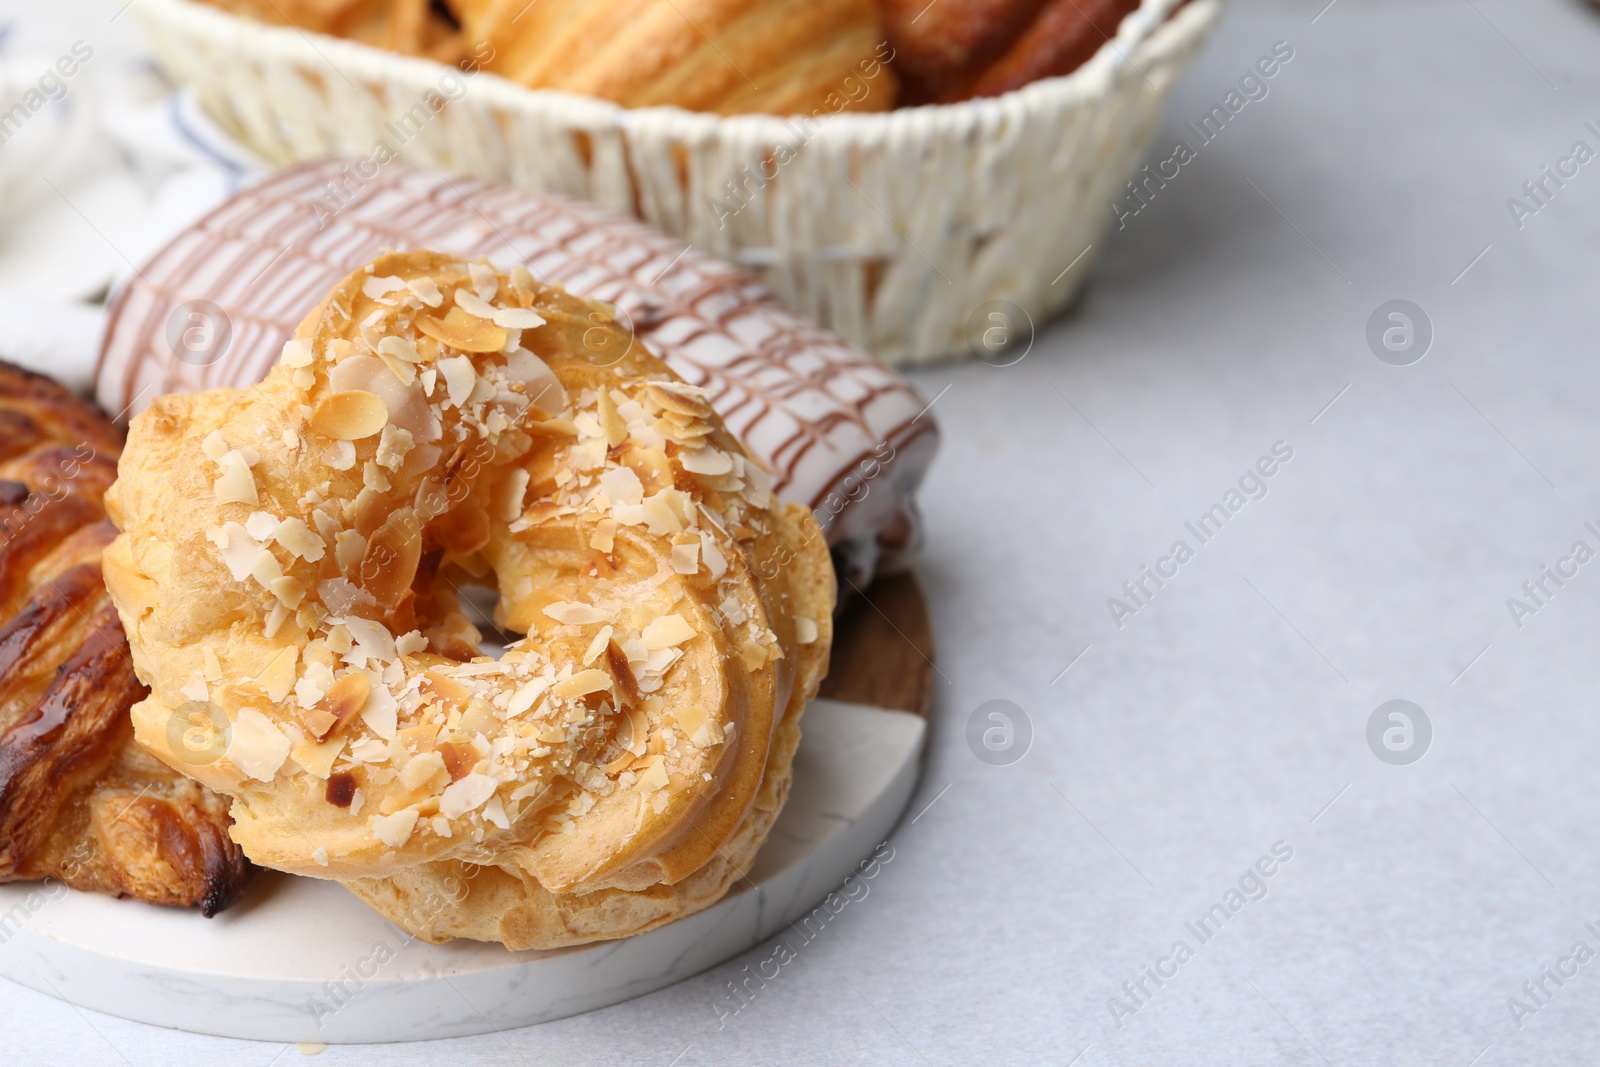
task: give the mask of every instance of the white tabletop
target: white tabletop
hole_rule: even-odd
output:
[[[1302,0],[1233,4],[1201,59],[1174,89],[1156,160],[1261,57],[1286,40],[1294,57],[1108,244],[1087,298],[1014,366],[958,365],[918,373],[946,433],[924,500],[932,537],[919,569],[934,611],[941,669],[927,777],[872,889],[724,1022],[730,982],[774,955],[774,944],[663,992],[579,1018],[499,1035],[423,1045],[327,1049],[322,1062],[371,1064],[1068,1064],[1554,1064],[1591,1062],[1600,1033],[1599,777],[1600,562],[1571,559],[1574,542],[1600,553],[1600,363],[1596,363],[1600,160],[1581,167],[1517,225],[1506,202],[1583,142],[1600,152],[1600,14],[1578,0]],[[126,1023],[0,983],[8,1062],[285,1064],[302,1054],[292,1046],[216,1040]],[[1390,299],[1413,300],[1433,324],[1431,351],[1409,367],[1379,361],[1366,340],[1368,317]],[[979,760],[966,740],[969,715],[989,700],[1013,701],[1032,723],[1032,749],[1008,767]],[[1425,756],[1409,752],[1368,746],[1368,719],[1390,699],[1414,701],[1432,726]],[[1279,443],[1280,461],[1205,543],[1188,528]],[[1149,566],[1177,572],[1127,603],[1118,626],[1107,603]],[[1204,941],[1191,925],[1220,904]],[[1161,564],[1182,539],[1194,558]],[[1577,569],[1558,587],[1541,567]]]

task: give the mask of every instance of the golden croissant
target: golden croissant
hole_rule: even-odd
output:
[[[133,743],[129,708],[146,693],[134,674],[121,624],[101,582],[101,553],[117,532],[104,518],[102,496],[114,477],[121,435],[97,410],[53,382],[0,362],[0,881],[53,879],[74,888],[177,906],[197,905],[209,916],[235,901],[253,870],[229,837],[225,801],[151,757]]]

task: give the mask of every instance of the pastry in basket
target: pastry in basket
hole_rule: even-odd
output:
[[[468,40],[486,43],[494,53],[486,68],[532,88],[551,88],[601,97],[631,107],[670,105],[711,112],[793,114],[823,110],[887,110],[895,100],[892,78],[876,61],[882,37],[873,0],[703,0],[690,6],[671,0],[523,0],[452,0]],[[876,84],[865,93],[856,90],[869,70]]]
[[[974,98],[1000,95],[1042,78],[1067,74],[1079,67],[1116,33],[1122,18],[1140,6],[1140,0],[937,0],[879,0],[883,14],[884,32],[895,51],[895,67],[900,78],[903,104],[951,103]]]
[[[430,0],[207,0],[228,11],[272,23],[295,26],[303,30],[351,38],[408,55],[421,55],[448,63],[459,62],[469,50],[456,21]]]
[[[531,88],[554,89],[604,98],[629,107],[668,105],[709,112],[794,114],[848,110],[879,111],[893,107],[896,91],[893,76],[879,61],[887,57],[874,0],[702,0],[691,5],[675,0],[455,0],[440,4],[409,0],[207,0],[235,13],[449,62],[466,60]]]
[[[237,900],[253,870],[228,837],[226,802],[134,745],[128,709],[146,693],[133,671],[121,624],[101,582],[101,553],[117,532],[104,517],[102,496],[113,478],[122,435],[100,412],[53,382],[0,362],[0,882],[50,878],[77,889],[217,912]]]
[[[344,280],[306,320],[261,385],[162,398],[135,420],[107,509],[123,532],[106,552],[106,577],[150,695],[132,711],[138,742],[233,800],[234,838],[263,866],[342,881],[387,917],[430,941],[462,936],[539,949],[637,933],[711,904],[750,866],[787,792],[800,712],[826,669],[835,583],[824,539],[808,510],[774,501],[768,475],[723,427],[704,397],[636,344],[617,362],[591,363],[595,330],[630,345],[603,308],[532,279],[434,252],[388,253]],[[456,592],[471,583],[498,591],[497,623],[521,635],[498,660],[478,655]],[[224,725],[222,757],[197,764],[173,747],[171,721],[197,703]]]

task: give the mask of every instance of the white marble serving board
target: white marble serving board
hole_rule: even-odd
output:
[[[197,913],[73,892],[47,883],[0,885],[0,975],[81,1006],[148,1023],[236,1038],[333,1043],[400,1041],[461,1036],[549,1021],[642,995],[704,970],[754,946],[812,908],[884,840],[905,809],[918,778],[926,721],[908,713],[817,699],[806,710],[790,798],[749,877],[712,908],[637,937],[552,952],[509,953],[499,946],[462,941],[436,946],[412,940],[334,883],[265,873],[238,906],[208,921]]]

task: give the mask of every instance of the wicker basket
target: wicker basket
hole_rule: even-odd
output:
[[[1221,0],[1195,0],[1170,14],[1179,0],[1145,0],[1089,62],[1075,72],[994,99],[875,113],[826,115],[808,128],[770,116],[721,117],[671,108],[625,109],[606,101],[550,91],[533,91],[487,73],[465,76],[430,61],[394,55],[359,43],[265,26],[189,0],[142,0],[134,6],[149,27],[157,57],[172,78],[195,87],[206,110],[231,132],[277,165],[330,152],[367,157],[381,138],[404,160],[584,198],[632,215],[753,271],[797,309],[891,364],[914,364],[968,351],[968,320],[986,301],[1011,301],[1039,323],[1070,300],[1086,278],[1112,214],[1111,203],[1155,132],[1165,94],[1216,20]],[[394,123],[443,85],[451,102],[397,138]],[[743,188],[743,206],[726,191],[731,180]],[[773,161],[779,144],[792,150],[780,166]]]

